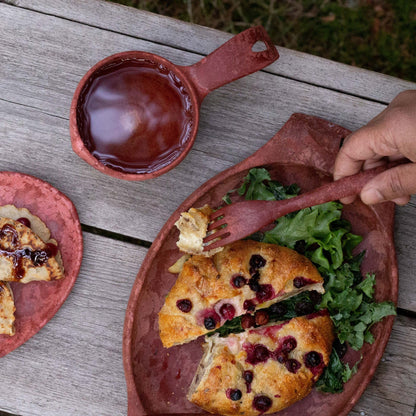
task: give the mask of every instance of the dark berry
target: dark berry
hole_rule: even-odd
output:
[[[57,255],[58,249],[57,245],[56,245],[52,243],[47,243],[47,246],[45,250],[48,256],[49,257],[53,257]]]
[[[255,317],[249,314],[246,314],[241,317],[241,325],[243,329],[247,329],[253,327],[255,324]]]
[[[260,255],[256,254],[251,256],[249,263],[252,268],[258,269],[264,267],[266,263],[266,260]]]
[[[299,277],[295,277],[293,281],[293,284],[295,288],[300,288],[304,287],[307,283],[306,279],[303,277],[297,276]]]
[[[247,354],[246,362],[247,362],[252,365],[255,365],[261,362],[266,362],[270,357],[271,356],[271,352],[264,345],[260,344],[256,344],[253,346],[254,345],[249,345],[243,348],[246,350]]]
[[[232,286],[236,288],[240,288],[246,285],[247,281],[244,277],[240,275],[237,275],[232,277],[231,282]]]
[[[252,278],[256,280],[259,280],[260,278],[260,274],[258,270],[259,269],[255,269],[251,267],[249,270],[249,273]]]
[[[301,254],[304,254],[306,250],[306,242],[304,240],[300,240],[295,243],[295,248],[294,246],[295,251],[296,251]]]
[[[337,353],[340,358],[343,358],[345,355],[347,351],[348,347],[346,342],[342,343],[340,342],[338,338],[336,338],[333,344],[333,347]]]
[[[235,315],[235,309],[233,305],[228,303],[221,305],[219,312],[224,319],[229,320],[233,319]]]
[[[211,330],[215,329],[216,325],[216,320],[212,317],[206,317],[204,320],[204,325],[206,329]]]
[[[233,401],[237,401],[241,399],[242,395],[242,392],[238,389],[227,389],[226,393],[227,397]]]
[[[270,353],[268,349],[264,346],[260,344],[259,344],[254,347],[253,356],[253,358],[255,362],[265,362],[270,357]]]
[[[305,356],[305,363],[306,367],[311,368],[319,366],[322,362],[322,358],[321,354],[315,351],[310,351],[312,352],[308,352]]]
[[[273,353],[273,358],[278,361],[278,362],[282,364],[286,362],[288,358],[286,354],[284,352],[280,351]]]
[[[310,299],[313,304],[316,305],[320,304],[322,300],[322,294],[316,291],[310,291],[309,294]]]
[[[294,359],[288,359],[285,364],[286,364],[286,369],[292,373],[296,373],[301,366],[300,362]]]
[[[243,372],[243,379],[244,379],[246,383],[251,384],[254,376],[252,371],[248,370]]]
[[[256,292],[256,297],[259,302],[262,303],[274,297],[274,291],[272,285],[268,284],[262,284]]]
[[[244,309],[249,311],[253,311],[255,308],[255,303],[251,300],[246,300],[245,302],[244,300],[243,307]]]
[[[284,304],[280,303],[276,303],[272,305],[271,304],[269,311],[270,309],[270,312],[277,315],[278,316],[282,316],[286,314],[287,312],[287,308]]]
[[[314,306],[311,302],[307,301],[301,301],[295,304],[295,311],[298,316],[311,314],[312,313],[315,311]]]
[[[255,312],[255,322],[257,326],[259,326],[267,324],[269,321],[269,316],[267,312],[262,310],[260,310]]]
[[[191,300],[187,299],[181,299],[176,302],[176,304],[177,308],[183,312],[186,313],[190,312],[193,306]]]
[[[29,228],[31,227],[31,223],[30,220],[24,217],[20,217],[22,218],[18,218],[17,221]]]
[[[257,292],[259,289],[260,291],[260,286],[261,286],[258,282],[258,281],[252,278],[249,281],[249,286],[252,291]]]
[[[34,265],[37,266],[44,264],[48,259],[49,258],[47,252],[43,250],[38,250],[31,252],[31,259]]]
[[[297,344],[297,342],[295,338],[290,336],[284,339],[281,346],[281,350],[285,353],[288,353],[292,351],[296,348]]]
[[[256,396],[253,400],[253,406],[257,411],[265,413],[272,405],[272,399],[269,398],[269,397],[262,395],[260,396]]]

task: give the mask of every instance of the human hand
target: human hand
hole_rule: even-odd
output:
[[[384,171],[368,182],[363,188],[360,195],[363,202],[367,204],[373,204],[385,201],[392,201],[399,205],[403,205],[409,202],[411,194],[416,194],[416,90],[403,91],[395,97],[388,107],[363,127],[349,135],[345,140],[336,158],[334,170],[334,180],[357,173],[362,169],[368,169],[385,164],[389,161],[393,161],[407,158],[410,162]],[[342,199],[343,204],[353,202],[354,197]]]

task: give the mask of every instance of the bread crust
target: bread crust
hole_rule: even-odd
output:
[[[14,300],[12,291],[9,285],[5,282],[0,282],[0,334],[5,334],[11,336],[15,334],[15,330],[14,326],[15,318],[14,314],[15,310]]]
[[[229,416],[239,415],[250,416],[273,413],[281,410],[300,400],[310,393],[314,383],[320,376],[324,368],[328,364],[334,338],[332,321],[327,314],[315,316],[294,318],[282,324],[272,325],[251,330],[238,334],[232,334],[225,338],[221,338],[217,335],[207,339],[204,346],[205,352],[188,394],[188,399],[208,412]],[[296,360],[301,366],[294,372],[289,371],[287,361],[280,363],[272,353],[280,350],[283,342],[289,337],[296,339],[296,347],[286,355],[286,360]],[[269,358],[258,363],[249,362],[249,350],[258,345],[265,347],[271,353]],[[271,406],[263,412],[255,408],[254,402],[259,396],[264,396],[271,400]],[[316,352],[322,361],[318,366],[310,368],[306,365],[306,355],[312,351]],[[244,371],[251,371],[253,376],[252,382],[248,385],[243,376]],[[241,392],[241,398],[233,401],[229,392],[236,389]]]
[[[209,258],[197,255],[192,256],[184,262],[182,269],[174,285],[169,293],[159,314],[159,323],[160,335],[163,345],[167,347],[188,342],[221,326],[227,320],[221,314],[221,306],[225,304],[233,305],[236,317],[247,312],[245,301],[250,301],[255,307],[266,307],[275,302],[294,295],[304,290],[316,290],[323,293],[323,280],[316,268],[308,259],[291,249],[273,244],[262,243],[249,240],[242,240],[229,245]],[[261,297],[248,284],[254,272],[259,273],[258,284],[268,289],[268,295]],[[190,311],[184,312],[178,308],[177,302],[184,299],[191,301],[192,307]],[[215,316],[215,328],[206,328],[203,323],[206,316]],[[266,262],[262,266],[253,271],[253,256],[259,256]],[[247,283],[241,287],[236,287],[233,283],[233,278],[238,275],[243,277]],[[296,277],[301,277],[308,283],[301,287],[294,287],[294,281]]]

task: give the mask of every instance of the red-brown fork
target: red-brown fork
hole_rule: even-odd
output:
[[[370,180],[386,169],[393,167],[408,161],[394,162],[368,170],[359,173],[324,185],[313,190],[289,199],[277,201],[247,201],[239,202],[223,207],[211,214],[208,229],[211,233],[204,238],[204,251],[211,250],[231,243],[244,238],[254,233],[275,220],[294,211],[359,194],[364,185]]]

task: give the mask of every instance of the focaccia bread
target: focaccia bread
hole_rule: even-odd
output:
[[[219,327],[232,318],[252,311],[258,307],[266,307],[277,301],[282,300],[306,290],[314,290],[323,294],[323,280],[316,268],[307,258],[288,248],[270,244],[247,240],[242,240],[226,246],[222,251],[209,258],[197,255],[192,256],[184,262],[182,269],[174,285],[169,293],[159,314],[159,323],[160,335],[163,345],[167,347],[188,342]]]
[[[7,218],[12,219],[16,221],[19,220],[24,221],[24,219],[29,221],[26,225],[30,227],[33,232],[45,242],[50,242],[51,237],[50,232],[48,228],[44,222],[38,217],[34,215],[26,208],[18,208],[13,205],[5,205],[0,207],[0,218]]]
[[[8,284],[0,281],[0,334],[10,335],[11,336],[15,334],[14,324],[15,318],[14,314],[15,308],[12,290]]]
[[[46,232],[30,214],[31,221],[25,216],[21,217],[16,220],[8,217],[0,217],[0,280],[5,281],[14,281],[24,283],[36,280],[48,281],[63,278],[63,268],[60,259],[60,255],[55,241],[49,240],[50,236],[49,231],[45,225]],[[40,233],[49,239],[47,243],[32,230],[32,221],[41,229]]]
[[[323,372],[324,367],[328,364],[334,338],[332,321],[328,315],[323,313],[317,313],[309,316],[294,318],[286,322],[250,330],[240,334],[233,334],[221,339],[218,335],[207,337],[204,347],[205,352],[189,390],[188,399],[208,412],[229,416],[235,415],[254,416],[276,412],[289,406],[309,394],[315,382]]]
[[[207,234],[208,225],[210,220],[209,218],[213,211],[207,204],[200,208],[190,208],[187,212],[183,212],[175,225],[178,229],[180,233],[179,238],[176,244],[181,251],[188,254],[199,254],[207,257],[211,256],[217,252],[221,251],[224,247],[220,247],[216,249],[207,251],[203,251],[204,248],[203,241]]]

